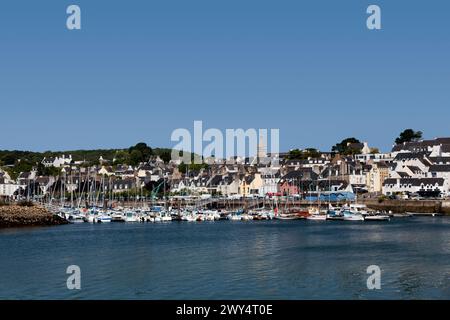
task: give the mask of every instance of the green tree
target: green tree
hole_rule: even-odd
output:
[[[413,142],[417,141],[421,139],[423,134],[421,131],[415,131],[412,129],[407,129],[402,132],[401,132],[399,136],[395,141],[396,144],[402,144],[406,142]]]
[[[171,158],[171,152],[167,151],[165,151],[160,154],[160,158],[166,163],[170,162]]]
[[[314,148],[309,148],[305,149],[305,152],[304,152],[307,158],[317,158],[321,156],[321,155],[320,151]]]
[[[303,154],[302,150],[298,149],[292,149],[294,150],[290,150],[288,154],[288,159],[293,160],[300,160],[302,158]]]
[[[200,164],[196,164],[192,163],[188,165],[183,162],[178,166],[178,170],[182,173],[185,174],[187,173],[187,170],[192,171],[198,171],[202,169],[203,168],[208,168],[209,166],[205,163]]]
[[[352,154],[356,154],[361,152],[361,149],[356,148],[352,147],[352,144],[359,144],[360,142],[359,140],[353,137],[349,138],[347,138],[343,140],[339,143],[332,147],[332,151],[340,154],[347,155]]]
[[[129,164],[132,165],[137,165],[141,162],[144,161],[143,158],[142,152],[136,149],[135,149],[131,151],[129,158]]]
[[[296,149],[290,150],[288,155],[288,159],[293,160],[304,160],[310,158],[317,158],[321,156],[321,154],[317,149],[313,148],[308,148],[304,150]]]
[[[134,151],[139,151],[141,156],[139,162],[143,162],[148,161],[151,156],[153,155],[153,150],[145,143],[142,142],[138,143],[134,146],[129,148],[128,152],[130,153],[130,157],[133,152]],[[135,152],[134,155],[137,156],[137,153]]]
[[[122,151],[117,151],[114,158],[114,165],[123,164],[127,164],[129,161],[129,155],[127,151],[121,150]]]

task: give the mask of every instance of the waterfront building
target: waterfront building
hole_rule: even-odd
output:
[[[424,196],[448,196],[449,191],[449,187],[448,180],[441,178],[424,178],[420,179],[412,178],[403,178],[397,179],[389,178],[384,181],[383,186],[383,194],[387,195],[404,194],[418,194]]]
[[[387,164],[383,162],[377,162],[372,164],[370,169],[367,173],[367,189],[369,192],[376,193],[381,193],[383,189],[383,184],[386,179],[389,178],[389,168]]]
[[[252,195],[258,195],[260,194],[264,184],[260,173],[252,173],[254,174],[249,174],[243,177],[240,181],[239,190],[239,194],[242,196],[246,197]]]
[[[12,197],[15,193],[20,187],[19,185],[9,180],[6,176],[6,175],[0,172],[0,197]]]
[[[262,186],[259,190],[259,195],[261,196],[265,196],[268,194],[276,194],[279,192],[278,183],[279,179],[280,181],[280,174],[278,170],[277,172],[269,173],[261,175],[262,182]]]

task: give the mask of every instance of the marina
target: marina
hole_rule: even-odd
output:
[[[145,207],[137,209],[131,208],[116,207],[112,209],[102,209],[94,207],[77,209],[68,207],[55,207],[47,206],[48,210],[71,223],[99,223],[122,222],[132,223],[143,222],[165,222],[180,221],[195,222],[224,220],[235,221],[287,220],[301,220],[303,219],[315,221],[337,220],[350,221],[388,221],[395,216],[392,212],[387,213],[371,210],[364,205],[351,204],[338,207],[334,207],[329,204],[327,210],[320,207],[310,207],[305,209],[295,208],[281,209],[277,207],[270,209],[264,207],[250,210],[243,209],[233,210],[215,210],[187,207],[177,209],[161,206]],[[408,214],[405,216],[411,216],[414,214]]]

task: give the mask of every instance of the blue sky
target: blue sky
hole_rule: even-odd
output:
[[[401,130],[409,127],[424,131],[426,137],[450,136],[450,29],[448,25],[450,3],[444,0],[422,1],[249,0],[69,1],[56,0],[30,1],[17,0],[2,3],[0,11],[0,149],[56,150],[127,147],[142,140],[153,146],[170,147],[175,145],[169,138],[175,128],[193,128],[193,120],[203,120],[205,128],[280,128],[281,151],[296,147],[317,147],[325,151],[343,138],[354,136],[387,151]],[[382,8],[382,31],[369,31],[366,27],[366,7],[376,3]],[[71,4],[80,5],[82,12],[82,30],[70,31],[66,29],[66,7]]]

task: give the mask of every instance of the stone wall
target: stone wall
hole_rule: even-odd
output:
[[[450,201],[432,200],[385,200],[381,202],[375,200],[369,199],[371,200],[361,200],[361,203],[365,204],[370,208],[377,210],[387,211],[391,211],[395,213],[403,213],[407,212],[420,213],[437,213],[450,214]]]

